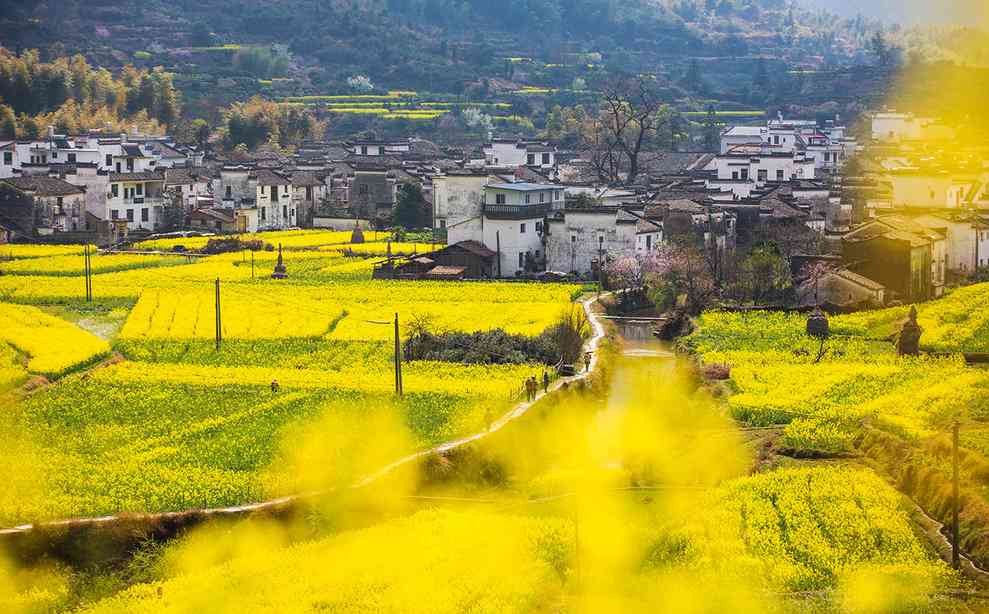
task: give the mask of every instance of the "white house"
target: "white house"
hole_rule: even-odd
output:
[[[258,213],[258,224],[260,229],[281,229],[297,226],[297,216],[296,205],[293,199],[292,180],[287,176],[271,170],[263,169],[258,169],[251,174],[256,186],[256,193],[255,200]]]
[[[546,258],[543,244],[545,218],[555,211],[562,211],[564,207],[564,192],[561,186],[550,184],[517,183],[494,183],[484,186],[481,204],[481,215],[446,225],[449,245],[469,240],[480,242],[499,255],[495,265],[495,275],[502,277],[513,277],[521,273],[543,270]],[[465,212],[474,204],[467,203],[462,207],[458,204],[458,211]],[[449,198],[449,193],[441,189],[442,198]],[[469,190],[471,184],[465,183]]]
[[[913,218],[914,222],[944,235],[946,240],[946,262],[947,270],[957,275],[969,275],[982,268],[989,267],[989,223],[979,217],[963,215],[956,216],[946,215],[925,214]]]
[[[547,170],[556,167],[556,151],[555,147],[545,142],[525,141],[510,139],[496,139],[484,145],[483,149],[486,163],[490,167],[509,167],[528,166]]]
[[[34,198],[38,221],[43,224],[37,228],[40,233],[63,232],[85,229],[85,190],[61,179],[43,176],[7,177],[1,181]]]
[[[110,189],[107,200],[108,215],[103,215],[102,220],[127,220],[129,230],[141,229],[154,230],[161,224],[161,216],[164,203],[163,194],[164,174],[156,171],[109,173],[109,183]]]

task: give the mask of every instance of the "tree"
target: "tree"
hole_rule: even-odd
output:
[[[619,183],[624,172],[626,185],[634,184],[640,173],[640,155],[648,144],[656,141],[657,137],[669,125],[671,114],[670,108],[662,101],[654,82],[640,76],[632,78],[626,77],[616,79],[604,86],[602,106],[596,119],[587,126],[584,137],[584,144],[591,152],[591,163],[600,178],[611,183]]]
[[[756,304],[760,304],[766,300],[777,301],[782,298],[781,293],[791,285],[789,270],[786,261],[772,250],[766,247],[759,247],[751,252],[740,264],[741,285],[745,292],[746,296]]]
[[[17,137],[17,120],[13,110],[10,106],[4,105],[0,105],[0,138],[13,139]]]
[[[876,57],[878,62],[881,67],[888,67],[892,62],[892,52],[882,32],[877,30],[870,41],[870,45],[872,52]]]
[[[412,229],[421,228],[427,225],[426,214],[426,204],[420,184],[413,182],[408,182],[399,185],[393,216],[393,223],[405,229]]]
[[[704,136],[705,146],[708,151],[718,151],[720,147],[720,141],[721,133],[716,110],[713,104],[707,106],[707,113],[704,124]]]
[[[669,303],[682,301],[688,313],[697,314],[707,307],[711,300],[717,296],[717,287],[704,251],[691,244],[666,245],[645,257],[641,264],[644,278],[650,293],[657,304],[666,303],[666,307],[673,306]],[[663,295],[670,298],[662,301]]]

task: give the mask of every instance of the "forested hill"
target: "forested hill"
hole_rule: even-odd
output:
[[[478,79],[527,80],[525,66],[508,67],[533,59],[553,65],[655,73],[686,73],[686,58],[739,60],[769,56],[793,69],[847,65],[864,59],[872,26],[862,20],[843,21],[823,12],[799,9],[784,0],[126,0],[49,0],[8,4],[0,23],[0,40],[13,51],[33,48],[68,53],[82,52],[93,63],[113,69],[128,63],[162,66],[214,82],[216,77],[235,77],[248,67],[264,79],[293,77],[296,93],[332,91],[355,74],[368,76],[377,86],[455,93]],[[248,46],[284,45],[284,57],[272,57],[267,50],[258,57],[243,57],[235,64],[230,58]]]

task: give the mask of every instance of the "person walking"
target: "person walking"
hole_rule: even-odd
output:
[[[547,371],[545,370],[544,369],[543,376],[543,385],[544,393],[548,393],[548,389],[550,381],[550,379]]]

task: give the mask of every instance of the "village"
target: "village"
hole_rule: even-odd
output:
[[[375,277],[407,279],[602,279],[610,264],[624,257],[644,258],[669,247],[692,245],[703,255],[717,285],[729,285],[750,249],[767,245],[787,274],[776,274],[746,299],[793,307],[820,305],[838,312],[923,301],[942,296],[947,287],[979,279],[989,265],[989,170],[978,150],[936,149],[951,142],[954,131],[934,120],[905,113],[875,112],[864,120],[872,133],[856,140],[838,118],[822,123],[778,117],[759,125],[730,125],[721,130],[717,152],[660,152],[643,154],[640,174],[631,185],[602,182],[589,152],[562,149],[547,141],[495,137],[474,148],[442,147],[422,139],[307,142],[290,156],[269,151],[235,156],[208,153],[170,138],[133,133],[62,135],[50,128],[45,139],[0,143],[0,241],[12,242],[90,243],[116,249],[147,238],[209,233],[223,235],[303,228],[346,230],[407,228],[429,238],[436,251],[390,256],[376,266]]]

